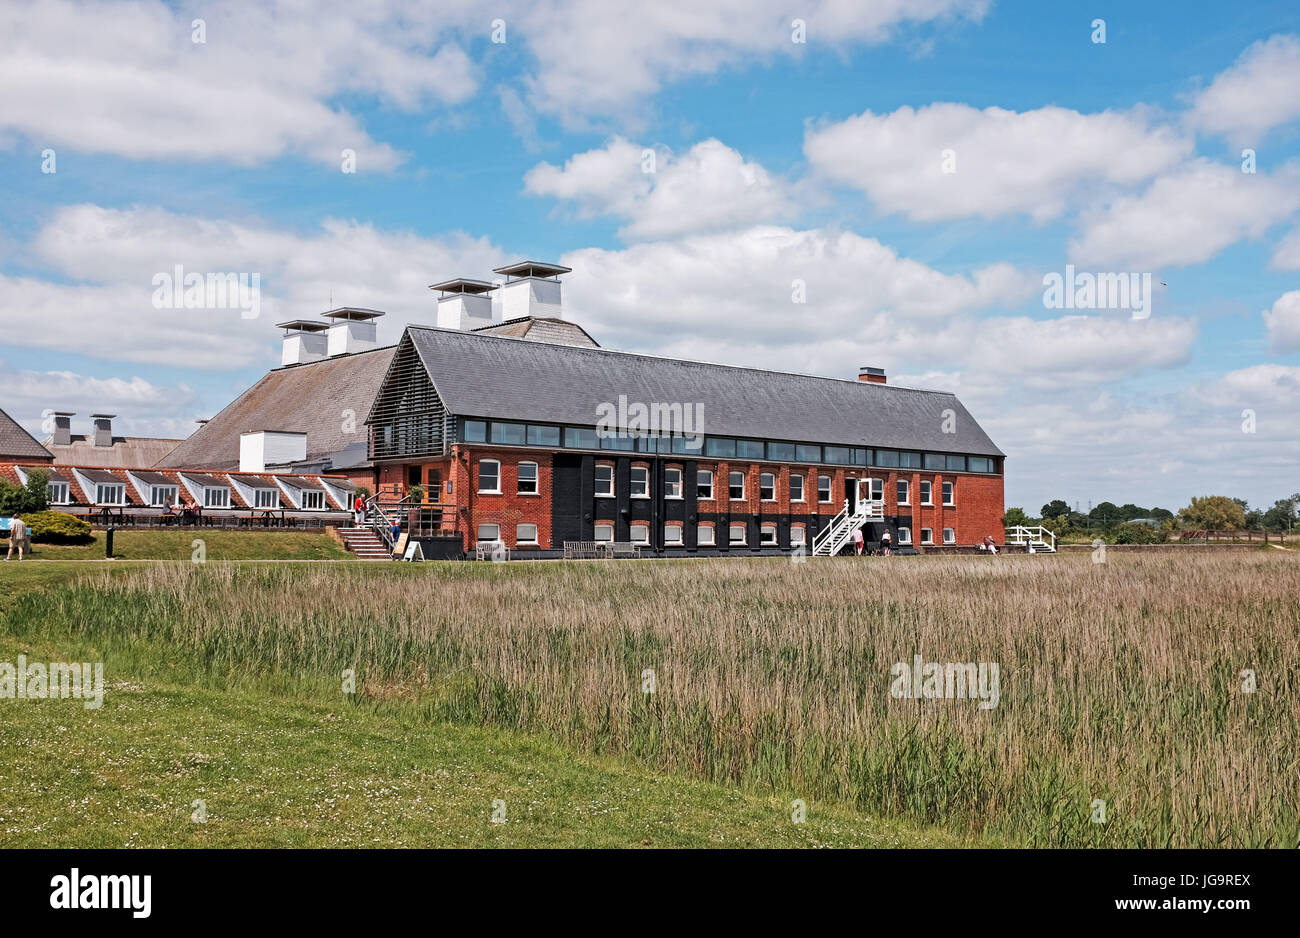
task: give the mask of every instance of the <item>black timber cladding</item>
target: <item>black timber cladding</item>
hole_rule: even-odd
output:
[[[714,435],[995,456],[1003,455],[954,394],[878,384],[657,357],[598,348],[552,344],[430,327],[410,326],[402,343],[410,339],[447,410],[459,416],[593,426],[598,422],[600,405],[616,403],[623,394],[629,402],[703,405],[703,433]]]
[[[445,454],[447,437],[447,411],[420,357],[415,350],[408,331],[398,345],[367,420],[370,430],[370,455],[372,459],[418,456],[440,456]]]

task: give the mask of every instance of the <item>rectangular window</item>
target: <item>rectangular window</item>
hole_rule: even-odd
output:
[[[760,530],[760,544],[763,546],[777,546],[777,528],[775,524],[762,524]]]
[[[923,456],[923,467],[927,470],[936,470],[940,471],[944,469],[946,462],[945,457],[941,454],[925,453]]]
[[[683,542],[683,529],[681,525],[666,525],[664,531],[664,541],[666,546],[681,546]]]
[[[710,470],[699,470],[697,474],[697,499],[702,500],[711,500],[714,498],[713,489],[713,472]]]
[[[635,466],[631,468],[630,485],[630,496],[633,498],[649,498],[649,471],[648,467],[640,466]]]
[[[738,440],[736,443],[736,458],[760,460],[764,458],[764,445],[762,441],[744,440]]]
[[[649,543],[649,529],[648,525],[640,524],[633,524],[630,529],[630,538],[633,543],[644,545]]]
[[[911,468],[918,469],[922,468],[922,461],[920,452],[901,452],[899,455],[899,468]]]
[[[800,525],[791,527],[791,543],[792,547],[802,546],[806,543],[805,536],[805,528]]]
[[[947,506],[954,505],[954,483],[950,481],[946,481],[942,483],[942,494],[943,504]]]
[[[736,455],[735,440],[729,439],[711,437],[706,440],[705,447],[705,454],[711,457],[717,457],[730,458]]]
[[[966,464],[966,456],[961,456],[947,455],[945,458],[945,469],[949,471],[965,471],[967,467]]]
[[[521,462],[518,467],[518,475],[517,490],[518,494],[538,494],[538,464],[533,462]]]
[[[49,502],[53,504],[67,504],[69,501],[69,484],[66,482],[49,482],[47,485],[47,497]]]
[[[775,501],[775,475],[772,473],[762,473],[760,476],[760,500],[765,501]]]
[[[269,489],[256,489],[254,493],[254,507],[259,508],[278,508],[280,503],[278,490]]]
[[[487,426],[486,421],[471,420],[465,420],[463,426],[463,440],[466,442],[486,442]]]
[[[497,444],[522,445],[526,443],[526,429],[525,424],[497,422],[493,421],[490,427],[490,441]]]
[[[830,476],[821,475],[818,479],[818,501],[821,503],[830,503],[832,500],[832,480]]]
[[[607,464],[598,464],[595,468],[595,496],[600,497],[614,497],[614,466]]]
[[[955,544],[955,532],[953,528],[943,528],[943,540],[944,544]]]
[[[120,505],[124,504],[124,486],[111,484],[96,484],[96,504],[103,505]]]
[[[610,433],[612,434],[604,436],[599,436],[600,449],[607,450],[630,452],[635,451],[637,439],[634,437],[623,434]]]
[[[900,527],[898,530],[898,536],[899,544],[911,544],[911,532],[909,527]]]
[[[599,441],[595,429],[576,427],[564,427],[564,445],[569,448],[592,449],[599,449]]]
[[[824,461],[829,464],[846,465],[853,465],[852,449],[845,447],[838,447],[828,446],[824,448]]]
[[[924,545],[933,545],[932,529],[923,527],[921,530],[921,543]]]
[[[817,445],[801,445],[796,446],[796,457],[798,461],[805,462],[822,462],[822,457],[821,447]]]
[[[747,526],[744,524],[731,524],[729,528],[729,541],[732,546],[742,546],[746,544],[746,538]]]
[[[527,441],[529,445],[552,447],[558,447],[560,443],[561,431],[559,427],[534,425],[527,425]]]
[[[797,474],[791,473],[789,482],[790,500],[793,502],[804,502],[804,478],[802,474]]]
[[[500,541],[500,525],[491,523],[480,523],[477,528],[477,541],[480,543],[494,543]]]
[[[229,490],[225,488],[218,488],[204,487],[204,508],[226,508],[229,504]]]
[[[177,499],[178,488],[174,486],[155,485],[151,487],[151,496],[150,505],[153,507],[165,507],[175,503]]]
[[[992,464],[992,459],[987,457],[973,457],[968,457],[968,471],[986,473],[993,471]]]
[[[682,499],[682,470],[678,468],[665,468],[664,473],[665,498],[672,499]]]
[[[883,450],[877,449],[875,452],[875,460],[874,464],[880,467],[891,468],[895,468],[899,466],[899,455],[898,451],[892,450]]]
[[[490,494],[500,494],[500,464],[498,460],[485,459],[479,461],[479,493]]]
[[[932,505],[932,482],[927,480],[921,480],[920,485],[921,505]]]
[[[743,472],[734,471],[729,473],[729,496],[731,500],[744,500],[745,496],[745,477]]]
[[[794,443],[776,442],[767,443],[768,459],[783,461],[795,461],[795,447]]]
[[[325,492],[318,490],[302,491],[302,508],[305,510],[323,510],[325,507]]]
[[[612,524],[604,523],[599,523],[594,526],[594,540],[598,542],[612,542],[614,529]]]
[[[702,525],[697,528],[697,544],[700,546],[715,546],[715,531],[713,525]]]
[[[879,502],[883,502],[884,496],[883,488],[884,484],[884,480],[879,478],[869,480],[870,484],[870,498],[874,501]]]
[[[909,482],[906,480],[898,480],[896,485],[897,491],[897,505],[905,505],[909,504]]]
[[[516,544],[524,544],[533,545],[538,543],[537,539],[538,535],[538,525],[529,523],[521,523],[516,525]]]

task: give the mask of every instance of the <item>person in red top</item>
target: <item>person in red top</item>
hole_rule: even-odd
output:
[[[354,502],[354,507],[355,523],[359,526],[364,524],[366,507],[365,500],[360,493],[357,493]]]

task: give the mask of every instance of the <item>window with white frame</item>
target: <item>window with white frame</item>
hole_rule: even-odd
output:
[[[600,497],[614,497],[614,467],[609,464],[598,464],[595,468],[595,496]]]
[[[898,540],[900,544],[911,544],[911,531],[909,527],[898,527]]]
[[[516,525],[516,543],[521,544],[534,545],[538,543],[538,525],[533,523],[521,523]]]
[[[159,485],[152,485],[150,493],[150,503],[151,507],[166,507],[176,502],[178,489],[177,486]]]
[[[649,468],[644,466],[633,466],[630,472],[630,498],[649,498]]]
[[[790,502],[804,502],[804,475],[792,473],[789,480]]]
[[[594,526],[594,540],[598,542],[612,542],[614,535],[614,528],[612,524],[604,523],[599,523]]]
[[[644,545],[649,543],[649,529],[648,525],[642,524],[633,524],[630,528],[630,540],[634,543]]]
[[[884,496],[884,480],[877,478],[870,480],[870,496],[873,501],[879,502],[883,502]]]
[[[697,544],[700,546],[713,546],[715,543],[715,530],[713,524],[700,524],[697,530]]]
[[[760,501],[775,501],[775,474],[771,473],[762,473],[760,476]],[[733,473],[733,481],[736,474]],[[738,497],[733,494],[733,498]],[[741,497],[743,497],[743,488],[742,493]]]
[[[897,504],[902,505],[910,504],[909,499],[909,484],[908,480],[898,480],[896,485],[897,499]]]
[[[943,530],[943,544],[955,544],[956,541],[955,536],[955,529],[946,526]]]
[[[921,543],[924,545],[933,544],[932,529],[925,527],[921,528]]]
[[[697,499],[702,500],[711,500],[714,498],[713,491],[714,476],[712,470],[699,470],[697,474]]]
[[[682,499],[682,470],[679,468],[669,467],[664,469],[665,499]]]
[[[320,490],[304,490],[301,494],[301,507],[305,510],[323,510],[325,507],[325,493]]]
[[[477,540],[479,544],[488,543],[495,543],[500,541],[500,528],[499,524],[491,523],[480,523],[477,527]]]
[[[742,546],[746,544],[747,540],[747,525],[743,524],[731,524],[729,527],[729,540],[731,545],[736,546]]]
[[[943,504],[947,506],[954,505],[954,483],[950,481],[946,481],[942,483],[942,496]]]
[[[260,509],[267,509],[278,508],[280,504],[279,493],[276,489],[259,488],[254,491],[254,507]]]
[[[818,477],[818,501],[821,503],[830,503],[832,500],[832,478],[829,476],[822,475]]]
[[[479,465],[478,493],[486,494],[500,494],[500,461],[492,459],[481,459]]]
[[[745,477],[743,472],[733,471],[729,475],[729,496],[731,500],[744,500],[745,496]]]
[[[208,508],[220,509],[229,507],[229,489],[218,487],[204,487],[203,492],[203,507]]]
[[[124,484],[114,484],[96,483],[96,505],[123,505],[125,501]]]
[[[760,544],[763,546],[776,546],[777,542],[777,525],[765,523],[760,526]]]
[[[932,483],[926,479],[920,482],[921,505],[932,505]]]
[[[49,502],[53,504],[65,504],[69,503],[69,484],[65,481],[55,481],[47,483],[47,497]]]
[[[666,546],[680,546],[683,542],[683,527],[680,525],[666,525],[664,531],[664,541]]]
[[[796,525],[791,527],[791,547],[803,546],[806,542],[806,532],[804,526],[800,525]]]
[[[518,465],[517,494],[538,494],[538,465],[534,462],[522,462]]]

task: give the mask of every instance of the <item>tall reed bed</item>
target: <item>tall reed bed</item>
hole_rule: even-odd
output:
[[[79,634],[114,657],[163,646],[204,679],[339,689],[342,670],[356,669],[360,694],[434,718],[542,732],[584,750],[626,753],[653,765],[751,789],[847,802],[860,808],[1041,846],[1297,846],[1300,766],[1300,562],[1277,554],[1124,555],[1093,565],[1088,557],[880,558],[812,561],[719,561],[407,566],[157,566],[25,597],[12,611],[10,627],[20,633]],[[975,700],[899,699],[890,694],[892,666],[919,654],[927,661],[998,663],[1001,698],[994,709],[980,709]],[[1243,690],[1246,669],[1255,673],[1255,692]]]

